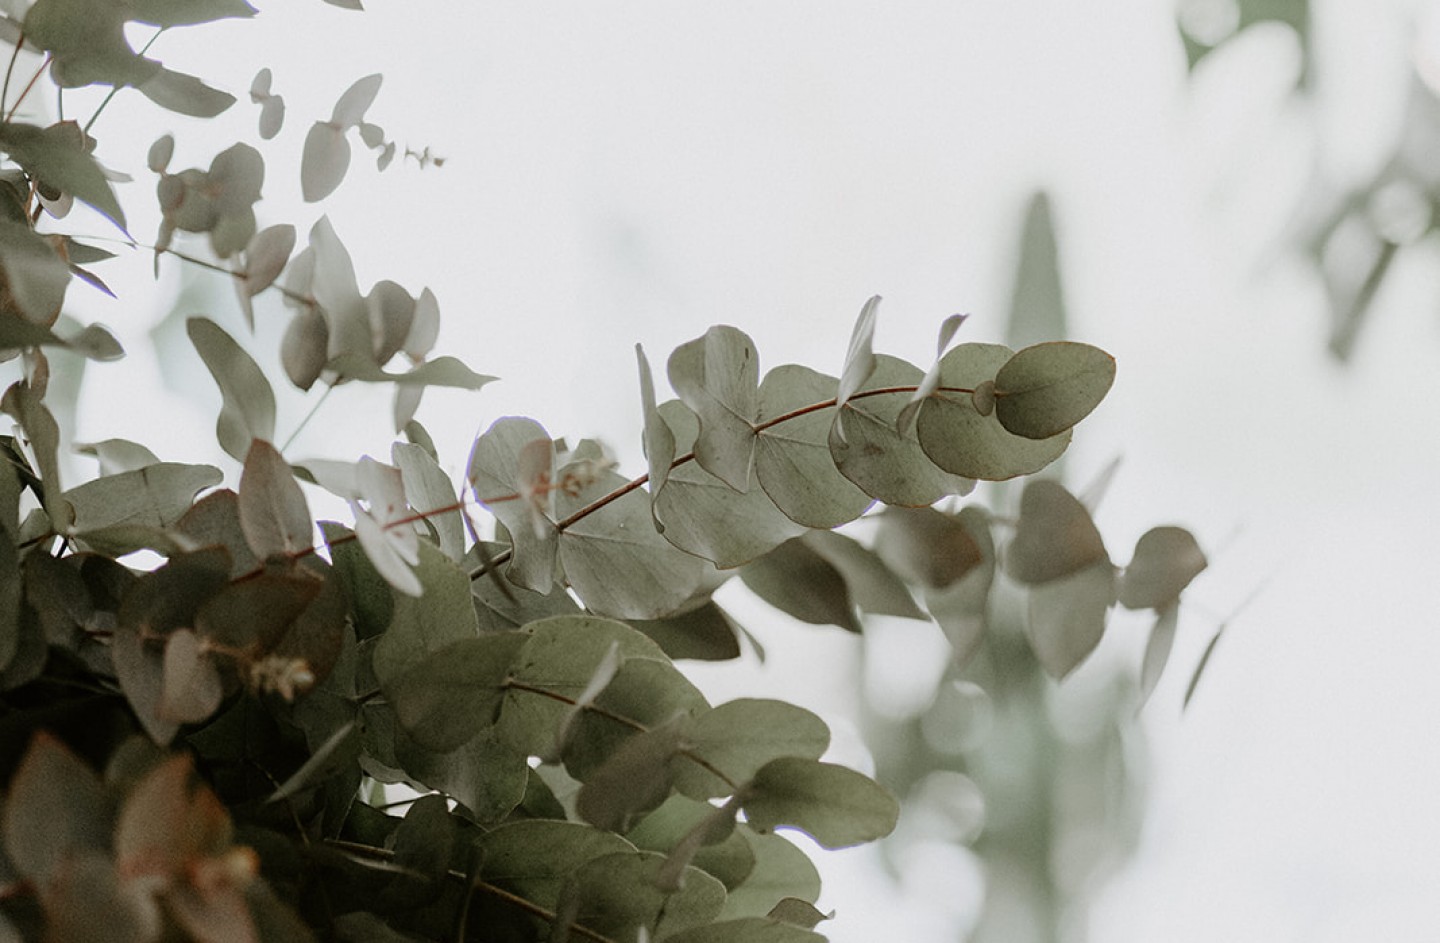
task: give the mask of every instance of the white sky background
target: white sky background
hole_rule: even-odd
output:
[[[386,83],[369,117],[402,143],[447,157],[444,169],[376,172],[359,147],[348,181],[324,207],[354,255],[362,287],[384,277],[439,294],[444,322],[439,349],[504,380],[475,395],[430,395],[421,413],[457,476],[474,433],[507,412],[535,416],[556,436],[600,435],[637,471],[640,421],[632,345],[642,341],[654,363],[713,323],[734,323],[755,337],[764,367],[792,361],[837,373],[853,319],[868,295],[883,294],[878,348],[924,363],[945,315],[970,311],[961,340],[1000,338],[1024,199],[1037,184],[1053,191],[1073,334],[1117,355],[1120,378],[1103,407],[1077,431],[1070,469],[1082,481],[1118,454],[1125,462],[1098,521],[1118,562],[1149,525],[1182,522],[1212,551],[1213,568],[1191,590],[1170,672],[1144,714],[1153,754],[1152,800],[1140,854],[1093,914],[1094,941],[1427,941],[1440,938],[1440,758],[1432,723],[1440,713],[1440,584],[1433,530],[1440,517],[1434,402],[1440,401],[1440,261],[1433,245],[1406,258],[1379,299],[1350,368],[1326,360],[1322,295],[1304,267],[1274,248],[1316,162],[1335,181],[1364,176],[1380,158],[1399,118],[1407,45],[1402,0],[1320,3],[1322,120],[1286,98],[1297,50],[1279,30],[1248,37],[1188,83],[1168,4],[1151,0],[871,3],[668,2],[513,4],[371,0],[364,15],[299,0],[271,1],[256,20],[162,38],[152,54],[243,96],[256,65],[269,64],[290,107],[284,134],[266,146],[268,222],[311,223],[316,208],[298,206],[298,151],[306,129],[356,77],[382,70]],[[124,365],[92,367],[79,437],[132,436],[168,459],[209,460],[217,399],[197,363],[190,403],[154,389],[144,332],[159,319],[145,259],[132,276],[102,269],[124,301],[77,300],[76,311],[114,326],[133,355]],[[955,861],[897,891],[870,874],[866,851],[831,856],[823,905],[841,912],[824,930],[835,940],[938,939],[974,888]],[[700,673],[716,695],[784,694],[839,718],[855,697],[853,640],[747,608],[748,622],[774,654],[767,670],[732,666]],[[106,159],[150,189],[143,153],[159,130],[177,131],[176,168],[201,164],[237,137],[257,143],[248,101],[211,127],[137,110],[133,130],[123,100],[96,127]],[[389,454],[388,399],[339,392],[293,452],[339,458]],[[1216,621],[1261,589],[1233,624],[1189,713],[1178,713],[1184,683]],[[1110,647],[1138,659],[1139,623],[1118,622]],[[905,649],[935,659],[934,637],[914,631]],[[304,410],[293,398],[282,407],[282,435]],[[134,219],[137,237],[150,238],[154,219]],[[283,324],[278,304],[260,318]]]

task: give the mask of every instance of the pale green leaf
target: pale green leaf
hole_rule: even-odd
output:
[[[800,366],[785,365],[768,372],[760,389],[760,429],[755,446],[756,473],[761,486],[774,503],[792,520],[807,527],[828,529],[858,518],[874,501],[840,473],[830,452],[829,437],[835,414],[833,403],[838,385],[835,379]],[[828,407],[814,410],[815,406],[829,403]]]
[[[236,460],[244,461],[253,441],[257,439],[268,442],[274,438],[276,406],[272,388],[257,364],[227,333],[212,321],[197,317],[186,320],[187,334],[222,392],[223,404],[217,423],[217,437],[223,449]]]
[[[163,108],[192,117],[209,118],[217,116],[234,104],[236,100],[234,96],[209,86],[197,77],[163,68],[138,86],[139,91],[148,99]]]
[[[750,338],[738,329],[716,325],[701,337],[678,347],[669,358],[667,369],[670,382],[682,401],[698,416],[700,427],[694,450],[700,466],[739,492],[749,486],[754,458],[755,436],[754,424],[759,414],[758,355]]]
[[[905,580],[928,589],[942,589],[959,580],[983,559],[981,549],[972,535],[955,516],[942,513],[931,508],[888,508],[879,518],[880,526],[875,539],[875,551],[882,560]]]
[[[344,130],[355,126],[360,123],[377,95],[383,80],[383,75],[376,73],[364,77],[356,81],[343,93],[334,106],[330,123]]]
[[[978,564],[970,566],[958,579],[942,587],[925,587],[924,594],[926,608],[941,628],[953,648],[953,660],[956,665],[964,665],[978,648],[986,627],[990,593],[996,570],[995,548],[991,534],[988,513],[976,506],[968,506],[959,512],[959,522],[981,556]]]
[[[853,397],[839,410],[827,440],[832,458],[839,472],[871,496],[892,506],[925,507],[948,495],[970,493],[975,481],[951,474],[937,467],[923,451],[914,431],[901,421],[905,410],[919,404],[904,393],[903,388],[920,386],[925,382],[916,366],[883,354],[876,358],[875,370],[857,393],[900,388],[901,392]],[[939,383],[938,362],[935,383]]]
[[[1107,561],[1101,561],[1077,572],[1033,587],[1030,591],[1027,634],[1037,659],[1046,673],[1057,680],[1063,679],[1095,649],[1104,633],[1107,611],[1115,600],[1115,568]]]
[[[1150,634],[1142,660],[1139,683],[1138,704],[1143,707],[1155,689],[1169,659],[1178,626],[1179,601],[1173,601],[1159,610]]]
[[[423,514],[438,536],[440,548],[452,559],[460,561],[465,553],[465,537],[464,524],[453,487],[433,457],[420,446],[397,442],[392,445],[392,460],[399,467],[408,504],[417,514]]]
[[[477,501],[489,508],[507,530],[515,550],[506,572],[507,577],[521,586],[544,594],[554,586],[559,537],[553,521],[554,497],[548,486],[554,475],[554,451],[551,438],[542,426],[530,419],[509,416],[498,420],[473,443],[466,475]]]
[[[643,447],[648,467],[649,489],[652,499],[652,513],[662,533],[664,529],[655,503],[665,485],[671,470],[671,465],[677,453],[676,442],[671,428],[658,412],[651,368],[641,345],[637,344],[635,350],[638,363],[643,419]],[[698,420],[695,425],[698,432]]]
[[[655,530],[646,493],[636,489],[577,519],[559,535],[559,552],[566,579],[590,610],[619,618],[655,619],[670,614],[687,602],[699,587],[709,564],[675,547]],[[593,472],[593,481],[574,496],[562,492],[556,499],[556,509],[562,518],[576,515],[582,508],[626,484],[626,480],[612,471]]]
[[[224,477],[219,469],[206,465],[189,465],[174,463],[158,463],[96,479],[65,492],[63,496],[73,509],[74,521],[69,532],[79,535],[121,525],[141,525],[162,529],[175,524],[193,505],[195,496],[200,490],[220,484]]]
[[[692,461],[668,471],[667,483],[652,505],[664,529],[666,539],[682,550],[713,562],[717,567],[730,568],[746,564],[807,529],[786,517],[763,490],[755,486],[753,473],[749,490],[739,493]],[[699,426],[695,414],[677,400],[663,404],[656,419],[673,432],[672,442],[675,450],[689,450]]]
[[[344,129],[331,122],[316,121],[307,134],[302,154],[301,173],[302,195],[306,202],[317,202],[332,194],[343,180],[350,162],[351,148]]]
[[[165,28],[206,23],[225,18],[246,18],[254,16],[257,11],[244,0],[131,0],[129,18],[144,23]]]
[[[862,612],[923,620],[927,618],[899,576],[883,562],[882,558],[850,537],[831,531],[811,531],[800,539],[841,574],[853,600]]]
[[[875,370],[876,360],[873,350],[873,340],[880,296],[872,296],[865,304],[853,328],[836,395],[837,406],[844,406],[851,396],[861,388]]]
[[[372,356],[346,353],[332,359],[326,366],[338,374],[341,379],[368,382],[387,382],[410,386],[434,386],[473,390],[478,390],[497,378],[476,373],[457,358],[444,356],[419,364],[404,372],[387,372],[375,363]]]
[[[1028,204],[1022,231],[1009,316],[1007,320],[1007,344],[1017,349],[1064,338],[1068,332],[1063,288],[1050,198],[1045,192],[1036,192]]]

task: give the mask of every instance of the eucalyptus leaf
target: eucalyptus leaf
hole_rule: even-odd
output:
[[[562,889],[585,863],[611,854],[635,852],[634,846],[618,835],[580,823],[544,820],[524,820],[500,825],[478,837],[474,845],[481,861],[480,879],[509,891],[552,912],[559,900]]]
[[[775,607],[801,621],[811,624],[832,624],[858,634],[861,630],[853,599],[843,576],[832,564],[798,537],[783,544],[740,570],[741,579],[751,591]]]
[[[32,177],[58,190],[72,194],[111,220],[123,231],[126,227],[125,215],[101,167],[85,149],[83,133],[75,122],[62,122],[43,128],[12,121],[0,125],[0,151],[4,151]],[[34,8],[27,20],[27,31],[32,28],[30,20],[37,19]]]
[[[1033,587],[1030,592],[1027,634],[1037,659],[1046,673],[1057,680],[1063,679],[1090,655],[1103,636],[1107,611],[1115,601],[1115,568],[1107,561],[1101,561],[1083,569]]]
[[[553,522],[554,497],[548,486],[554,475],[553,445],[547,431],[533,420],[507,416],[498,420],[474,442],[468,464],[467,478],[477,501],[488,507],[509,533],[515,550],[505,575],[521,586],[545,594],[554,584],[560,536]]]
[[[684,732],[685,755],[671,762],[675,788],[685,795],[701,800],[733,794],[735,785],[750,780],[760,768],[773,759],[789,755],[818,760],[830,743],[830,732],[826,724],[812,712],[783,701],[747,698],[727,702],[697,716]],[[729,782],[716,775],[716,771],[725,775]]]
[[[668,939],[673,933],[710,922],[722,909],[726,895],[724,887],[717,879],[695,868],[688,868],[677,888],[663,889],[657,878],[665,863],[665,856],[650,852],[632,851],[608,855],[588,861],[578,869],[575,880],[579,905],[574,919],[578,924],[607,938],[632,938],[643,929],[653,927],[657,938]]]
[[[289,465],[275,448],[262,439],[254,439],[246,455],[239,488],[238,505],[240,526],[252,551],[262,560],[274,556],[294,557],[313,548],[313,523],[304,496]]]
[[[749,485],[754,460],[755,434],[754,424],[759,412],[758,355],[750,338],[739,330],[725,325],[709,328],[706,334],[677,348],[669,359],[667,368],[670,382],[680,398],[699,418],[699,430],[693,449],[699,465],[737,491],[744,491]]]
[[[874,840],[889,834],[896,824],[899,808],[897,801],[887,790],[864,775],[844,767],[799,757],[783,757],[771,761],[761,768],[744,790],[742,804],[747,822],[757,830],[766,831],[782,826],[799,827],[825,848],[838,848]]]
[[[802,541],[834,567],[841,575],[853,600],[862,612],[923,620],[927,618],[899,576],[885,564],[882,558],[853,539],[833,531],[817,531],[804,534]]]
[[[853,329],[836,394],[836,406],[843,407],[853,394],[859,390],[875,370],[876,360],[873,350],[873,340],[879,303],[881,299],[878,295],[872,297],[865,303]]]
[[[1044,440],[1064,433],[1088,415],[1109,391],[1115,376],[1115,359],[1098,348],[1074,342],[1059,341],[1035,345],[1018,352],[995,375],[995,416],[1008,432],[1030,439]]]
[[[804,367],[787,365],[770,370],[760,388],[760,428],[755,447],[756,472],[761,486],[774,503],[796,523],[809,527],[828,529],[858,518],[874,501],[840,473],[830,452],[829,437],[835,414],[833,406],[817,409],[813,407],[834,402],[838,381]]]
[[[35,233],[29,226],[0,219],[0,267],[3,271],[6,302],[2,307],[8,309],[13,305],[29,324],[48,326],[53,324],[60,313],[71,277],[70,269],[58,253],[53,240]],[[0,332],[0,345],[9,346],[4,340]]]
[[[235,96],[209,86],[197,77],[167,69],[162,68],[138,86],[139,91],[154,103],[169,110],[192,117],[210,118],[221,114],[236,102]]]
[[[1056,481],[1036,480],[1027,483],[1021,497],[1020,514],[1014,537],[1006,549],[1006,570],[1017,581],[1030,585],[1041,584],[1068,576],[1100,562],[1108,564],[1109,559],[1099,532],[1085,507]]]
[[[206,465],[189,465],[174,463],[160,463],[96,479],[65,492],[63,497],[72,507],[75,516],[70,532],[79,535],[121,525],[141,525],[163,529],[175,524],[193,506],[195,495],[203,489],[217,485],[224,479],[219,469]]]
[[[377,72],[355,81],[341,96],[334,107],[330,122],[343,129],[354,127],[360,123],[377,95],[384,78]]]
[[[69,856],[87,851],[108,852],[112,830],[113,805],[96,773],[51,733],[40,731],[31,740],[7,789],[6,801],[0,816],[0,833],[9,863],[23,876],[43,887],[59,872]]]
[[[470,602],[469,579],[465,572],[433,545],[423,541],[419,544],[419,563],[414,572],[423,588],[423,594],[416,596],[403,595],[395,599],[393,621],[376,646],[374,657],[374,671],[383,686],[390,683],[434,653],[455,642],[479,637],[477,618]]]
[[[1129,609],[1149,608],[1164,610],[1174,603],[1193,579],[1208,566],[1206,558],[1192,534],[1182,528],[1171,526],[1160,526],[1147,531],[1138,541],[1130,562],[1121,575],[1118,590],[1118,602]]]
[[[921,447],[938,467],[955,475],[982,480],[1003,480],[1037,472],[1059,457],[1069,444],[1070,431],[1039,441],[1011,434],[994,415],[983,415],[976,407],[972,391],[994,377],[1011,358],[1011,351],[1003,346],[971,343],[957,346],[941,359],[941,386],[938,392],[922,402],[916,420],[916,431]]]
[[[460,561],[465,555],[464,521],[453,487],[433,457],[420,446],[397,442],[392,445],[392,459],[401,472],[405,495],[409,505],[415,513],[424,515],[427,522],[435,529],[441,550],[453,560]]]
[[[396,674],[387,669],[381,686],[402,727],[417,744],[430,751],[444,754],[457,749],[495,722],[505,695],[510,668],[530,636],[516,632],[502,632],[455,640],[430,652]]]
[[[1179,606],[1178,601],[1174,601],[1157,611],[1155,623],[1152,627],[1142,660],[1139,684],[1138,703],[1142,706],[1149,700],[1168,662],[1178,626]]]
[[[302,194],[305,201],[313,203],[324,199],[335,191],[343,180],[349,166],[351,155],[351,148],[344,129],[332,122],[316,121],[307,134],[302,154],[301,173]]]
[[[273,390],[257,364],[227,333],[212,321],[197,317],[186,320],[187,334],[221,390],[223,403],[216,430],[222,448],[235,459],[244,461],[254,439],[269,441],[274,437],[276,408]]]

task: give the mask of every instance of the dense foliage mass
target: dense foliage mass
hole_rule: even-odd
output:
[[[865,775],[824,761],[830,731],[816,715],[786,702],[749,698],[711,706],[671,659],[736,657],[742,632],[711,597],[730,575],[796,618],[859,632],[865,612],[938,621],[962,662],[983,643],[989,589],[1001,570],[1030,590],[1028,641],[1045,672],[1061,679],[1095,649],[1114,604],[1157,613],[1143,683],[1153,687],[1174,635],[1179,596],[1206,561],[1188,532],[1164,526],[1144,535],[1124,569],[1113,563],[1084,503],[1051,479],[1027,483],[1015,521],[994,517],[977,504],[932,506],[987,481],[1029,476],[1053,462],[1112,384],[1114,360],[1092,346],[1056,340],[1019,349],[953,341],[963,318],[942,324],[934,363],[921,367],[871,350],[878,298],[864,304],[838,377],[793,364],[762,371],[754,343],[736,327],[715,327],[670,354],[665,371],[677,398],[660,402],[647,356],[637,348],[647,473],[627,481],[595,442],[566,443],[529,418],[501,418],[474,442],[463,483],[451,483],[415,411],[428,385],[480,389],[490,378],[433,351],[440,313],[436,297],[381,280],[363,293],[343,243],[322,217],[299,252],[295,227],[256,225],[266,163],[257,147],[237,142],[201,168],[172,171],[168,136],[149,151],[163,220],[156,259],[190,234],[206,236],[214,261],[182,256],[232,273],[244,311],[259,291],[279,290],[293,309],[278,357],[286,378],[300,389],[378,382],[395,388],[391,461],[293,463],[275,443],[275,394],[265,370],[214,320],[191,318],[187,335],[224,397],[216,438],[243,469],[229,488],[221,468],[163,461],[143,444],[111,438],[81,447],[100,462],[99,478],[62,483],[47,349],[106,359],[122,352],[108,330],[73,324],[60,313],[74,278],[105,288],[91,268],[108,255],[57,223],[77,199],[125,230],[126,215],[84,127],[18,120],[44,90],[103,84],[188,115],[217,115],[235,98],[132,50],[126,37],[137,23],[163,31],[256,12],[241,0],[13,0],[0,5],[0,36],[38,63],[0,121],[0,351],[21,368],[0,402],[16,431],[0,439],[0,774],[0,940],[340,939],[815,941],[819,879],[807,857],[773,831],[798,828],[829,849],[879,839],[896,827],[897,798]],[[396,145],[364,117],[381,80],[361,78],[307,134],[300,171],[306,200],[320,201],[344,180],[354,134],[387,165]],[[284,103],[263,69],[251,89],[262,142],[283,131]],[[349,503],[348,521],[314,520],[306,488],[320,488]],[[868,544],[834,529],[863,517],[874,520]]]

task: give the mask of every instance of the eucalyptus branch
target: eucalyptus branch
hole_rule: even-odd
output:
[[[16,40],[5,73],[3,83],[0,87],[0,110],[3,110],[5,101],[8,97],[8,91],[15,66],[20,52],[25,40],[23,25]]]

